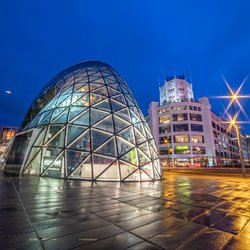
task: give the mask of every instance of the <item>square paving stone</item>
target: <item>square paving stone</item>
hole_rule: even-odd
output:
[[[249,218],[241,216],[239,216],[231,214],[227,214],[225,217],[220,220],[215,224],[213,226],[214,228],[227,232],[235,234],[238,234],[240,231],[245,225],[249,220]]]
[[[43,243],[46,249],[61,250],[71,249],[72,248],[85,245],[90,243],[96,241],[113,236],[114,235],[121,233],[123,230],[113,225],[103,227],[94,229],[79,233],[77,233],[61,237],[48,240],[44,241]]]
[[[126,230],[130,230],[136,228],[150,223],[159,220],[160,220],[164,217],[162,215],[154,213],[149,213],[151,214],[148,214],[135,218],[124,221],[123,222],[115,223],[116,225]]]
[[[214,210],[210,210],[193,219],[190,221],[201,224],[205,226],[209,226],[209,227],[216,223],[224,217],[225,217],[226,213],[221,211]]]
[[[177,227],[186,223],[186,222],[180,219],[167,217],[168,218],[150,223],[141,227],[139,227],[131,231],[131,233],[135,234],[142,238],[147,239],[148,239],[155,235],[174,227]]]
[[[226,245],[223,249],[224,250],[249,250],[250,248],[250,239],[242,237],[233,237]]]
[[[96,250],[101,249],[99,250],[107,249],[118,250],[123,249],[127,249],[127,248],[140,242],[142,242],[142,239],[139,238],[134,235],[127,232],[123,232],[123,233],[115,235],[111,237],[86,245],[84,245],[84,250],[91,250],[95,249]],[[83,247],[80,247],[76,249],[83,249]]]
[[[126,249],[129,250],[158,250],[163,249],[159,247],[148,242],[144,242],[146,241],[143,242],[138,244],[130,247]]]
[[[191,238],[187,238],[187,241],[181,245],[178,249],[181,250],[202,250],[204,249],[209,250],[222,249],[232,237],[232,235],[231,234],[219,231],[218,230],[206,229],[207,230],[202,230],[201,232],[196,234],[192,237]]]
[[[183,223],[176,227],[174,227],[159,234],[149,239],[149,241],[165,249],[175,249],[181,245],[187,239],[192,238],[195,234],[204,229],[204,227],[198,224],[192,223],[188,222],[190,223]]]

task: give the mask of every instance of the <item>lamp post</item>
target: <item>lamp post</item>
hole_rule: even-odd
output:
[[[238,125],[236,121],[236,114],[235,117],[234,115],[235,119],[234,118],[231,120],[231,124],[234,128],[236,133],[237,141],[239,149],[239,155],[241,164],[242,174],[245,179],[246,177],[245,166],[244,161],[242,149],[242,147],[240,135],[240,130]],[[235,111],[233,107],[234,112],[235,114]]]
[[[244,161],[242,147],[240,132],[240,130],[238,124],[244,122],[241,122],[237,121],[237,118],[240,111],[247,116],[240,102],[239,103],[239,99],[246,98],[250,98],[250,96],[248,95],[240,95],[240,92],[247,79],[247,77],[245,78],[238,89],[234,92],[224,77],[223,78],[225,83],[229,91],[230,95],[228,96],[220,96],[216,98],[221,98],[230,99],[230,102],[225,111],[224,114],[226,113],[227,114],[229,119],[230,119],[230,125],[228,129],[229,130],[233,127],[235,130],[236,135],[239,149],[239,158],[240,158],[242,173],[244,179],[246,176],[245,166]],[[233,117],[232,117],[227,113],[231,105],[232,107]],[[239,108],[238,112],[236,112],[234,104],[236,103]]]

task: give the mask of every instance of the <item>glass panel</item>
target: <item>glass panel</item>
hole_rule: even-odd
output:
[[[136,167],[125,162],[121,161],[119,161],[120,167],[121,176],[121,180],[122,180],[128,176],[130,174],[136,169]],[[133,176],[131,176],[126,180],[132,180]]]
[[[108,166],[114,162],[114,159],[112,159],[105,157],[97,155],[93,155],[93,163],[94,177],[96,177],[100,175]]]
[[[150,160],[147,156],[146,158],[146,155],[143,154],[142,151],[141,152],[138,148],[138,154],[139,162],[140,166],[144,165],[145,163],[150,162]]]
[[[44,117],[44,119],[39,122],[39,125],[42,125],[49,124],[51,116],[52,116],[52,112],[54,111],[50,111],[47,115],[48,116]]]
[[[69,97],[71,96],[68,94],[65,95],[63,95],[59,97],[57,102],[56,106],[60,105],[63,101]]]
[[[118,155],[120,156],[124,154],[130,150],[135,146],[131,145],[118,137],[117,136],[117,141]]]
[[[92,105],[100,102],[106,99],[108,97],[106,97],[99,95],[91,93],[90,96],[90,104]]]
[[[41,171],[43,171],[60,155],[62,151],[62,149],[56,148],[44,148],[43,151],[43,156],[42,154],[43,162],[43,166],[41,166]]]
[[[68,87],[63,88],[60,93],[60,95],[69,94],[71,94],[73,90],[73,89],[72,85],[71,87],[66,86]]]
[[[126,105],[126,102],[123,95],[121,94],[115,97],[112,97],[112,99],[117,101],[118,102],[123,104]]]
[[[88,127],[81,127],[72,125],[68,125],[67,140],[67,144],[69,144],[83,133],[87,128]]]
[[[88,153],[77,151],[66,150],[67,160],[67,172],[68,174],[72,172],[82,161],[86,158],[89,153]]]
[[[128,123],[122,119],[118,117],[117,118],[114,114],[113,119],[114,119],[115,131],[118,132],[130,126],[132,125]]]
[[[108,114],[110,113],[105,112],[95,109],[91,108],[91,123],[94,124],[101,120],[111,114]]]
[[[111,79],[107,77],[105,77],[105,80],[108,85],[110,85],[116,83],[116,80],[115,79]],[[109,75],[110,77],[110,74]]]
[[[121,159],[126,161],[132,164],[137,165],[138,165],[138,162],[135,148],[134,148],[131,150],[123,156],[122,155]]]
[[[77,107],[71,106],[70,109],[69,120],[71,120],[77,116],[85,110],[87,109],[84,107]]]
[[[41,151],[40,151],[33,160],[33,161],[29,163],[29,164],[25,166],[24,174],[25,172],[25,174],[38,175],[40,174],[41,158]]]
[[[84,125],[88,126],[89,124],[89,119],[90,119],[89,115],[89,111],[87,111],[85,112],[77,118],[77,119],[72,122],[74,124],[80,125]]]
[[[136,143],[139,144],[143,143],[144,142],[148,140],[136,129],[135,128],[135,133]]]
[[[107,117],[103,120],[94,125],[94,127],[108,132],[113,133],[114,133],[114,130],[112,117],[111,115],[108,117]]]
[[[89,92],[89,86],[88,84],[84,84],[84,82],[80,82],[82,83],[78,83],[74,85],[74,91],[81,93],[85,93]],[[75,92],[74,95],[76,94]]]
[[[109,94],[109,96],[114,96],[120,94],[120,92],[112,88],[108,88]]]
[[[56,108],[56,110],[55,108],[52,116],[51,121],[55,120],[65,109],[66,108]]]
[[[115,116],[116,115],[128,121],[130,121],[130,116],[127,108],[120,110],[115,112]]]
[[[117,161],[112,164],[112,165],[107,168],[106,169],[100,176],[98,176],[97,180],[119,180],[119,170]],[[101,169],[100,170],[101,172]]]
[[[65,130],[66,129],[63,129],[57,136],[48,143],[48,147],[53,147],[57,148],[58,147],[62,147],[60,148],[64,147]]]
[[[145,155],[149,157],[150,159],[149,147],[148,146],[148,142],[144,142],[146,143],[141,144],[139,147]]]
[[[27,160],[26,159],[26,164],[25,165],[29,164],[32,159],[33,161],[34,156],[36,155],[41,148],[39,147],[32,147],[32,148]]]
[[[101,95],[108,96],[109,96],[107,89],[107,87],[105,86],[100,88],[99,88],[91,92],[94,93]]]
[[[153,180],[153,175],[154,177],[153,173],[151,163],[149,163],[144,166],[143,167],[140,172],[141,172],[141,181],[144,181]]]
[[[125,106],[115,101],[114,101],[111,99],[112,110],[115,112],[118,110],[119,110],[125,107]]]
[[[43,157],[43,171],[42,176],[59,177],[64,177],[64,156],[62,155],[53,161],[48,157]],[[46,167],[50,166],[49,167],[49,168]]]
[[[89,157],[71,174],[71,177],[75,178],[92,179],[92,172],[91,157]]]
[[[78,138],[72,145],[68,146],[68,148],[73,149],[84,151],[90,151],[90,137],[89,132],[86,132],[86,133]]]
[[[47,133],[46,138],[44,143],[47,143],[58,131],[59,133],[59,130],[64,126],[62,125],[50,125],[47,131]]]
[[[128,91],[126,87],[123,86],[125,85],[120,85],[121,89],[122,89],[123,93],[128,94]]]
[[[110,134],[96,130],[92,129],[92,149],[94,150],[101,145],[108,139],[114,135],[112,134]]]
[[[97,150],[94,152],[96,153],[109,156],[113,157],[117,157],[116,148],[116,146],[115,139],[113,138],[107,142],[101,147]]]
[[[81,97],[77,99],[77,97],[73,96],[72,99],[72,105],[76,106],[80,106],[87,107],[89,106],[89,93],[82,95]]]
[[[42,146],[43,145],[44,135],[45,137],[46,128],[42,130],[38,136],[34,144],[34,146]]]
[[[118,84],[116,82],[115,84],[111,84],[107,85],[110,87],[108,88],[112,88],[119,91],[120,93],[121,91],[121,90]]]
[[[111,112],[110,102],[109,99],[107,99],[97,104],[93,105],[94,108],[107,111]]]
[[[68,108],[52,123],[63,123],[63,124],[67,122],[68,118],[68,116],[69,108]]]
[[[131,142],[129,143],[135,144],[135,141],[134,134],[132,126],[130,126],[130,127],[118,133],[118,136],[122,138],[126,141]]]
[[[43,110],[45,110],[43,111],[49,110],[54,108],[57,100],[57,98],[55,98],[49,102],[45,107]]]

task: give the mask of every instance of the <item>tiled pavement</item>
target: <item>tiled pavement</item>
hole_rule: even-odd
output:
[[[125,183],[96,183],[76,181],[66,181],[48,178],[4,176],[1,171],[0,176],[0,249],[7,249],[102,249],[186,249],[190,250],[199,249],[250,249],[250,181],[235,178],[191,177],[169,174],[163,182]]]

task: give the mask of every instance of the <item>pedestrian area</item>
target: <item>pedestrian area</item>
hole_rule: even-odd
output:
[[[0,243],[1,249],[87,249],[186,249],[250,249],[250,181],[237,178],[190,176],[168,174],[164,181],[136,183],[112,183],[108,182],[96,183],[80,181],[65,181],[57,179],[48,178],[7,176],[0,172]]]

